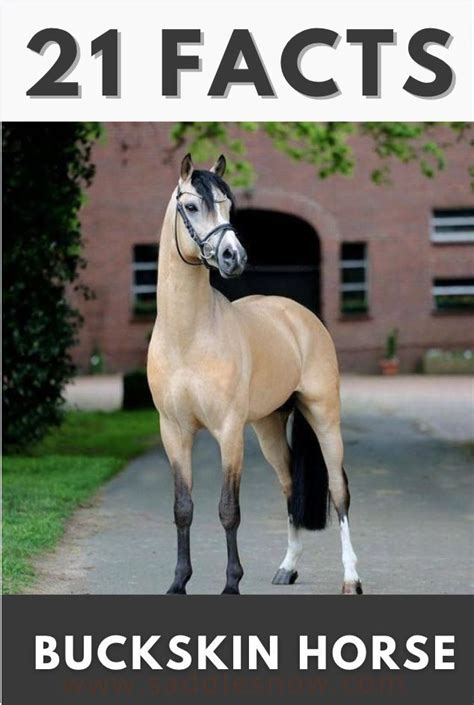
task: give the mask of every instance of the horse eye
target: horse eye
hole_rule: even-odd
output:
[[[192,203],[185,205],[187,211],[190,212],[197,212],[198,209],[196,205]]]

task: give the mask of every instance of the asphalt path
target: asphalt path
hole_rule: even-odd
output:
[[[474,501],[472,462],[466,443],[438,438],[420,420],[403,418],[391,408],[376,408],[372,403],[356,403],[345,400],[343,431],[352,498],[351,513],[352,537],[366,594],[468,593],[473,591]],[[64,594],[162,594],[172,581],[175,559],[175,535],[171,473],[161,446],[130,463],[126,469],[105,486],[89,505],[75,513],[58,548],[37,562],[38,579],[30,592]],[[239,532],[239,546],[245,574],[241,584],[242,594],[334,594],[340,592],[342,579],[338,525],[334,517],[325,532],[305,533],[305,549],[300,561],[298,582],[291,586],[273,586],[270,581],[284,555],[286,544],[286,510],[273,471],[263,458],[252,430],[247,433],[241,495],[242,522]],[[194,518],[191,544],[194,573],[187,589],[190,594],[220,593],[225,583],[225,538],[217,516],[221,477],[217,445],[209,435],[202,433],[197,436],[193,455],[194,477]]]

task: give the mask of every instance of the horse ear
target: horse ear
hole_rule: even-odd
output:
[[[210,171],[216,173],[219,177],[223,177],[226,169],[226,161],[225,157],[222,153],[212,167]]]
[[[189,179],[194,169],[193,161],[190,153],[187,153],[183,159],[181,164],[180,173],[180,177],[183,182]]]

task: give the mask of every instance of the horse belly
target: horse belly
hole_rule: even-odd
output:
[[[250,388],[249,421],[254,421],[266,417],[285,403],[298,386],[301,373],[298,359],[286,350],[284,354],[279,351],[269,347],[265,352],[264,359],[259,359],[254,366]]]

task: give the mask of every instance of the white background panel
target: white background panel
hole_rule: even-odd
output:
[[[443,2],[378,0],[373,2],[288,0],[275,2],[240,0],[211,1],[175,0],[171,2],[84,2],[80,3],[4,2],[2,8],[1,76],[2,116],[4,120],[315,120],[473,120],[473,5],[471,0],[451,0]],[[209,98],[207,93],[232,30],[247,27],[253,35],[277,96],[273,98],[260,98],[252,85],[234,85],[225,99]],[[81,83],[82,98],[28,98],[26,92],[50,67],[58,54],[58,47],[52,46],[41,56],[26,48],[35,32],[47,27],[61,27],[74,35],[80,45],[81,57],[69,79]],[[342,92],[338,97],[320,100],[303,96],[286,83],[280,68],[281,51],[293,34],[311,27],[328,27],[343,36],[337,49],[318,47],[308,50],[300,63],[306,76],[315,80],[335,78]],[[430,81],[434,74],[414,63],[407,52],[408,41],[415,32],[424,27],[438,27],[451,33],[454,38],[449,48],[434,46],[430,50],[448,63],[456,73],[454,89],[446,96],[435,99],[420,99],[401,89],[410,73],[419,80]],[[166,98],[161,95],[161,33],[163,28],[200,28],[204,34],[203,46],[182,46],[182,54],[199,54],[202,60],[202,71],[181,73],[181,98]],[[344,40],[347,28],[394,28],[397,36],[397,46],[381,46],[381,98],[362,97],[362,48]],[[101,97],[101,60],[90,55],[90,42],[111,27],[121,32],[121,98]]]

